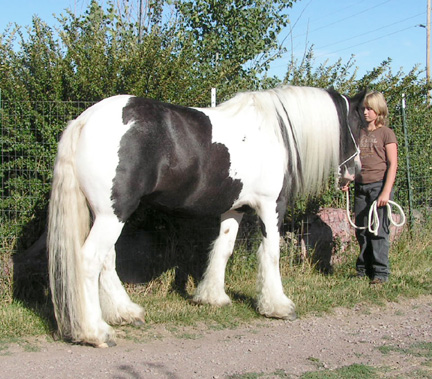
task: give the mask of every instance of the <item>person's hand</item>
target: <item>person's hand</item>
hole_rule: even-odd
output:
[[[343,186],[342,185],[341,190],[344,192],[348,192],[349,190],[350,182],[348,182]]]
[[[383,192],[378,196],[377,201],[377,207],[383,207],[387,205],[389,200],[390,200],[390,195],[384,192]]]

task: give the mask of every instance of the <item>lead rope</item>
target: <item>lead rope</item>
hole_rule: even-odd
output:
[[[378,235],[378,231],[380,224],[378,215],[377,204],[376,199],[372,204],[369,210],[368,217],[368,225],[363,227],[356,226],[352,220],[351,221],[350,211],[349,191],[346,191],[346,211],[348,220],[351,226],[357,229],[362,229],[360,230],[368,229],[368,231],[376,236]],[[388,215],[387,215],[392,225],[399,227],[403,226],[405,224],[406,218],[402,208],[400,205],[393,201],[389,200],[387,204]],[[397,223],[393,220],[392,205],[396,207],[401,217],[401,222]]]

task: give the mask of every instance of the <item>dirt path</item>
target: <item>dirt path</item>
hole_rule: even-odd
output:
[[[286,377],[295,378],[306,372],[327,369],[335,369],[356,363],[376,367],[382,377],[418,377],[420,371],[427,377],[432,378],[432,296],[425,296],[417,299],[406,300],[371,309],[360,306],[354,309],[336,309],[332,315],[306,318],[292,322],[265,320],[253,325],[232,330],[206,331],[186,328],[181,330],[181,337],[174,337],[162,329],[154,330],[155,337],[145,342],[134,342],[128,338],[119,338],[117,348],[98,349],[61,343],[35,341],[29,344],[12,345],[0,351],[0,378],[205,378],[226,378],[233,375],[260,374],[265,378]]]

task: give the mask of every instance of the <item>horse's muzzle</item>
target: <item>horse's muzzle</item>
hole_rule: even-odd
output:
[[[339,185],[342,189],[347,183],[354,181],[356,177],[361,171],[361,164],[359,156],[358,155],[350,161],[340,167]]]

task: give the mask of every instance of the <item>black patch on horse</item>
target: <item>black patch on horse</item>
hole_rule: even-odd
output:
[[[355,175],[359,169],[358,162],[354,159],[359,152],[358,144],[360,131],[365,123],[362,104],[365,96],[365,91],[358,94],[353,98],[347,98],[342,96],[332,89],[326,91],[332,99],[336,107],[339,118],[340,130],[340,149],[339,156],[340,162],[339,167],[340,173],[342,169],[352,175]],[[345,185],[347,182],[343,183],[339,180],[339,185]]]
[[[133,123],[130,128],[122,137],[118,153],[119,161],[112,187],[112,196],[114,212],[121,221],[125,222],[140,204],[151,206],[165,210],[197,215],[219,215],[229,210],[238,197],[243,186],[242,181],[229,177],[230,156],[225,145],[218,143],[212,143],[212,126],[209,118],[202,112],[189,108],[164,103],[149,99],[134,97],[129,100],[123,111],[123,124]]]
[[[347,105],[345,101],[341,95],[332,88],[327,90],[327,92],[330,96],[336,108],[338,116],[340,128],[340,159],[348,155],[347,148],[351,144],[347,143],[351,140],[349,133],[348,116],[348,112]]]
[[[342,158],[348,156],[350,151],[356,148],[352,140],[351,133],[354,138],[356,143],[358,142],[361,127],[366,124],[362,110],[362,106],[366,91],[362,91],[349,100],[349,110],[347,109],[347,105],[342,95],[341,95],[332,88],[327,90],[334,103],[338,114],[341,134],[340,143],[340,154]]]

